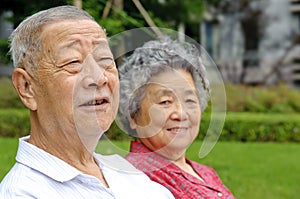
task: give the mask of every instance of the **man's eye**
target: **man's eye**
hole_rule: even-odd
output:
[[[102,67],[106,69],[107,69],[111,68],[115,66],[114,60],[110,58],[102,58],[99,62],[98,60],[98,64]]]
[[[68,62],[64,65],[63,66],[64,70],[65,70],[71,73],[76,73],[80,71],[82,67],[82,65],[80,61],[81,60],[73,60]]]
[[[79,60],[74,60],[68,63],[69,64],[75,64],[80,63]]]

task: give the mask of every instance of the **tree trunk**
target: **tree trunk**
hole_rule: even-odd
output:
[[[178,28],[178,39],[180,42],[184,42],[185,40],[185,24],[182,22],[180,22]]]
[[[107,17],[108,15],[111,8],[111,7],[113,0],[108,0],[106,4],[103,12],[102,19],[108,18]]]
[[[154,23],[151,18],[148,14],[147,12],[142,5],[139,0],[132,0],[138,9],[139,11],[142,15],[147,23],[155,33],[158,36],[162,36],[162,33],[161,32]]]
[[[122,40],[124,39],[120,40],[118,45],[116,49],[116,54],[119,55],[120,55],[120,57],[116,57],[115,60],[117,66],[121,65],[123,60],[123,58],[125,55],[126,49],[124,40]],[[112,1],[113,3],[114,8],[115,6],[115,10],[117,10],[122,11],[124,7],[123,2],[123,0],[114,0]],[[117,14],[114,12],[117,12],[113,10],[113,15]]]
[[[82,8],[82,0],[73,0],[73,5],[79,8]]]

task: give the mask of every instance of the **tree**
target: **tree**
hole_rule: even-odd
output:
[[[0,13],[1,14],[5,11],[13,11],[13,16],[8,20],[13,23],[14,27],[14,28],[18,26],[19,23],[24,20],[24,18],[37,12],[41,10],[56,6],[62,5],[66,5],[67,0],[54,0],[50,1],[32,0],[1,0]]]
[[[73,0],[73,5],[79,8],[82,8],[82,0]]]
[[[22,21],[28,16],[29,16],[43,9],[46,9],[52,7],[66,4],[66,0],[54,0],[50,1],[30,0],[1,0],[0,4],[0,15],[1,15],[6,11],[12,11],[13,15],[9,18],[6,19],[12,23],[14,28],[16,28],[19,24]],[[6,39],[1,39],[0,46],[0,63],[4,64],[8,64],[10,59],[9,60],[8,49],[9,49],[8,44],[8,40]]]
[[[156,19],[159,18],[161,21],[166,23],[169,28],[175,29],[179,30],[182,34],[185,34],[185,31],[188,31],[187,34],[197,40],[198,40],[199,32],[198,34],[199,25],[205,6],[204,0],[184,0],[186,1],[178,0],[140,0],[141,3],[148,12],[148,13],[155,22],[156,25],[160,26],[159,21],[157,23]],[[132,16],[137,15],[137,17],[141,17],[140,13],[136,13],[136,7],[132,6],[132,2],[128,2],[125,6],[125,10]]]

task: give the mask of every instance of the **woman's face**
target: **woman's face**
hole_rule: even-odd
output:
[[[196,90],[193,79],[190,73],[182,69],[175,70],[170,70],[161,73],[151,78],[146,87],[144,97],[140,103],[140,108],[131,123],[131,127],[136,130],[138,139],[151,150],[159,153],[167,158],[172,159],[174,154],[183,154],[188,146],[191,144],[198,134],[200,124],[201,114],[200,106]]]

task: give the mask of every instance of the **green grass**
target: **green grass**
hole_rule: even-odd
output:
[[[198,154],[201,146],[201,142],[195,141],[188,150],[187,156],[191,159],[214,168],[218,173],[224,183],[234,194],[236,198],[247,199],[275,199],[298,198],[297,190],[300,190],[300,144],[294,143],[260,143],[218,142],[212,151],[204,159],[199,159]],[[13,165],[17,147],[17,139],[11,138],[0,138],[0,181],[7,172],[12,165]],[[119,153],[124,156],[128,150],[129,146],[129,142],[119,141],[114,143],[110,142],[101,142],[98,146],[96,151],[106,154]]]
[[[292,143],[256,143],[218,142],[212,151],[205,158],[200,160],[198,157],[198,153],[200,146],[200,142],[195,142],[189,149],[187,156],[196,161],[211,166],[217,171],[224,183],[234,194],[237,198],[248,199],[264,199],[269,198],[275,199],[298,198],[298,194],[296,190],[300,190],[300,144]]]
[[[13,165],[15,162],[15,157],[17,150],[18,140],[15,138],[0,138],[0,181],[9,170]]]

